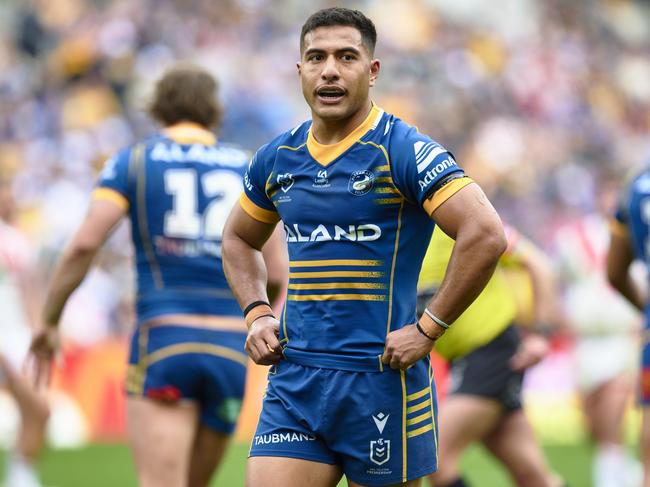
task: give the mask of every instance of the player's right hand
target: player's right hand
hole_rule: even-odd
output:
[[[255,320],[250,327],[248,333],[245,345],[245,350],[254,362],[259,365],[272,365],[277,363],[283,358],[281,345],[279,341],[279,321],[271,316],[264,316]]]
[[[51,380],[52,363],[59,349],[60,342],[59,331],[57,327],[47,326],[43,326],[34,333],[30,347],[29,354],[26,365],[29,374],[33,376],[34,383],[36,387],[47,386]]]

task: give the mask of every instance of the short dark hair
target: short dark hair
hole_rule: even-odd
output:
[[[304,46],[304,39],[306,34],[320,27],[337,26],[350,26],[356,28],[361,34],[362,40],[368,49],[371,55],[373,55],[377,39],[376,29],[374,23],[360,11],[339,7],[333,7],[320,10],[310,16],[302,27],[300,41],[300,48],[302,53]]]
[[[156,84],[154,96],[149,106],[149,113],[156,120],[166,126],[172,125],[182,121],[188,121],[196,123],[208,128],[217,126],[221,121],[223,113],[223,109],[217,98],[218,85],[216,79],[203,68],[190,64],[182,63],[174,66],[165,73]]]

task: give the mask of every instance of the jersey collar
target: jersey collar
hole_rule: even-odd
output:
[[[205,145],[214,145],[217,139],[214,134],[199,124],[191,122],[179,122],[179,123],[166,127],[162,132],[167,137],[180,144],[192,144],[197,143]]]
[[[312,134],[312,127],[309,128],[307,142],[307,147],[312,157],[320,164],[326,166],[341,155],[347,150],[370,130],[375,128],[379,122],[384,111],[373,103],[370,112],[364,121],[342,140],[336,143],[327,145],[319,143]]]

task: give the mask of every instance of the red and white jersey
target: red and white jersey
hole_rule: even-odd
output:
[[[582,335],[603,335],[627,333],[640,327],[640,316],[627,301],[611,288],[606,277],[606,262],[609,245],[609,225],[606,218],[597,214],[590,214],[565,225],[560,228],[555,237],[556,254],[559,260],[565,289],[564,296],[564,309],[570,323],[576,332]]]
[[[0,323],[0,352],[16,370],[20,370],[28,350],[31,338],[31,330],[29,326],[19,283],[23,274],[29,272],[35,261],[35,255],[32,245],[24,234],[18,229],[0,220],[0,310],[2,310],[2,319]]]
[[[21,275],[29,270],[34,265],[35,255],[32,245],[26,236],[18,229],[0,220],[0,308],[3,314],[3,324],[0,328],[22,326],[26,325],[26,319],[23,304],[18,285],[18,281]]]

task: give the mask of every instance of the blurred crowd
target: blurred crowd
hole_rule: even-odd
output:
[[[276,135],[308,117],[296,74],[300,27],[309,14],[319,8],[338,4],[361,9],[375,21],[379,35],[377,55],[382,61],[382,70],[373,100],[448,147],[465,168],[486,189],[505,218],[543,246],[550,248],[557,229],[572,219],[597,211],[611,211],[611,205],[603,207],[602,189],[616,187],[630,170],[645,162],[650,153],[650,4],[625,0],[499,0],[372,0],[348,2],[281,0],[9,0],[0,3],[0,179],[12,185],[17,221],[38,248],[42,276],[82,216],[97,172],[111,153],[156,129],[143,112],[154,81],[172,61],[186,58],[209,68],[220,80],[220,95],[227,112],[220,136],[252,151]],[[131,292],[124,230],[120,230],[79,298],[64,319],[64,329],[82,344],[130,327],[127,295]]]

